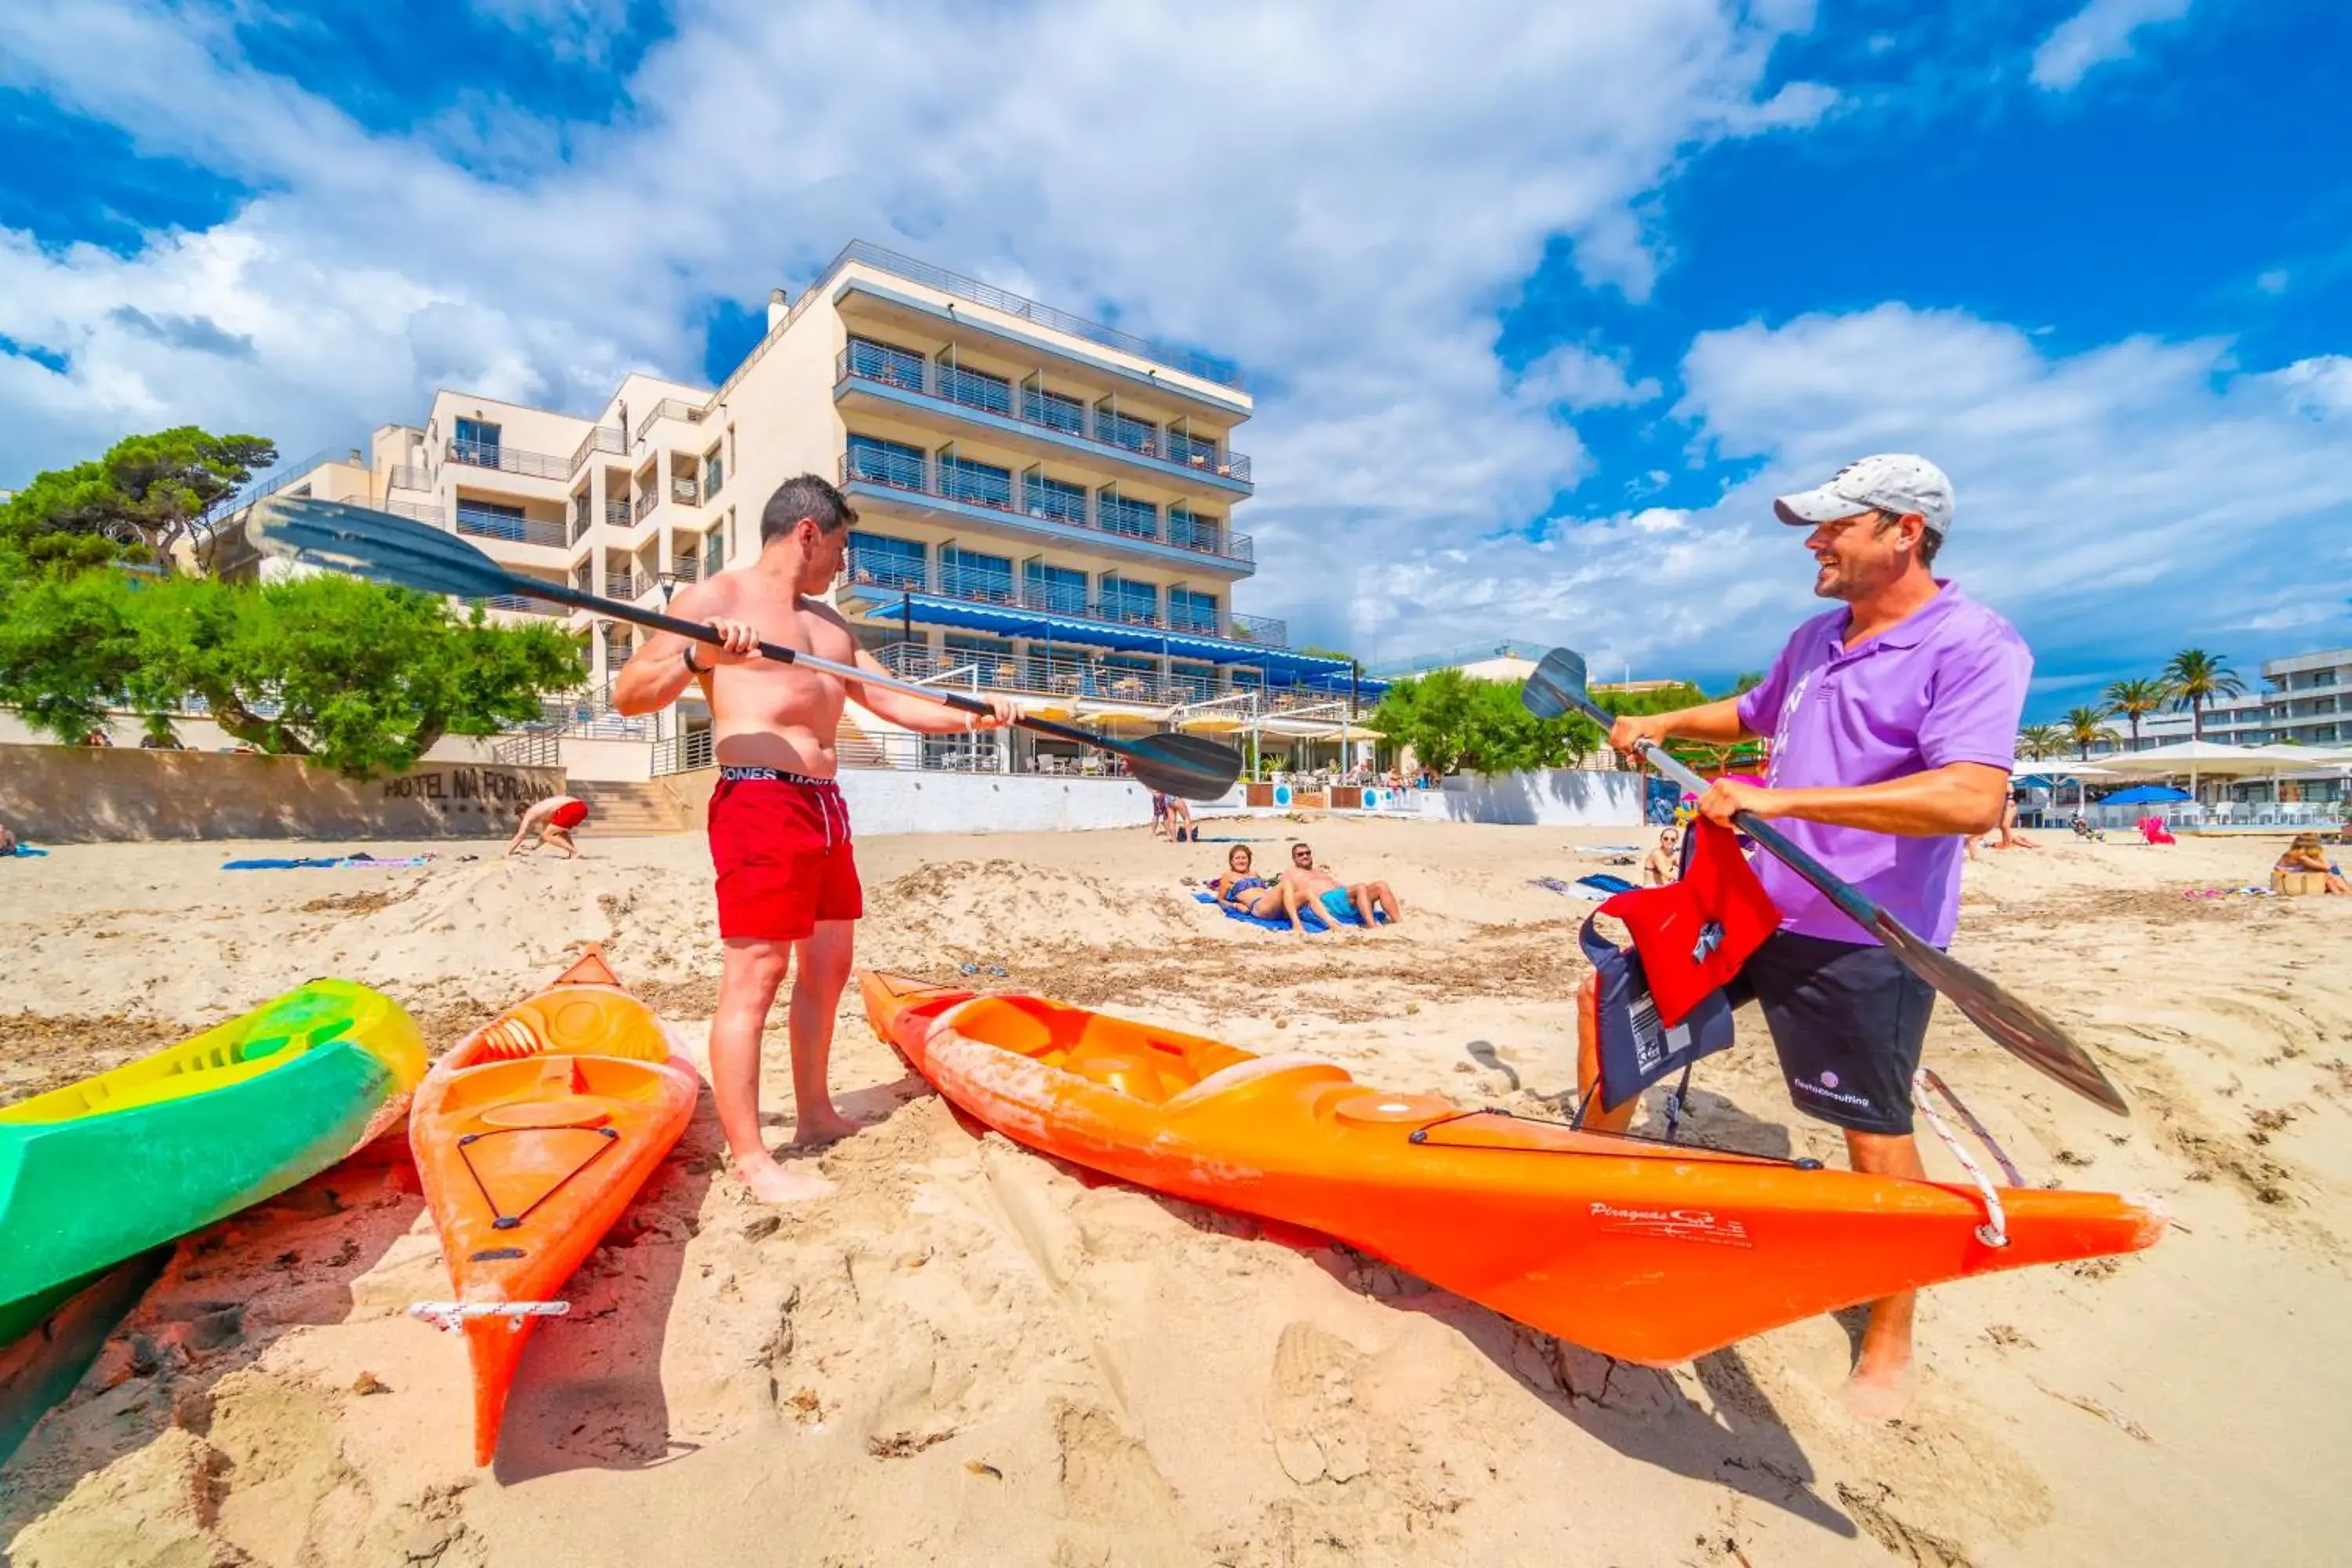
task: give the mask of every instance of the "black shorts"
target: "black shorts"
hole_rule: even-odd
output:
[[[1780,1058],[1793,1105],[1803,1113],[1849,1130],[1884,1135],[1907,1135],[1913,1131],[1912,1079],[1918,1067],[1936,993],[1880,945],[1843,942],[1783,931],[1775,932],[1748,960],[1724,993],[1735,1008],[1753,999],[1759,1006]]]

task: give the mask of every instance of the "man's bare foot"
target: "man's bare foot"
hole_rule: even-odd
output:
[[[835,1184],[812,1171],[786,1169],[763,1152],[757,1157],[737,1156],[732,1163],[734,1172],[759,1202],[787,1203],[806,1201],[829,1195],[837,1190]]]
[[[797,1149],[811,1149],[823,1147],[854,1135],[861,1130],[861,1125],[835,1110],[820,1116],[803,1116],[796,1121],[794,1134],[788,1146]]]
[[[1866,1422],[1884,1423],[1897,1419],[1906,1412],[1916,1392],[1916,1374],[1908,1363],[1890,1369],[1875,1370],[1858,1364],[1842,1391],[1841,1399],[1850,1413]]]

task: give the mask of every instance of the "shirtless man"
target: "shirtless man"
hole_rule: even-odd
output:
[[[854,962],[854,922],[864,911],[845,805],[836,782],[835,734],[846,696],[887,721],[927,734],[992,729],[1011,722],[1017,712],[1008,698],[990,698],[991,715],[971,715],[943,703],[761,658],[755,649],[761,639],[884,674],[837,611],[819,600],[841,570],[854,512],[835,487],[811,474],[781,484],[762,510],[759,556],[685,589],[669,613],[707,623],[723,638],[720,648],[666,632],[643,640],[614,684],[614,707],[626,714],[655,712],[698,682],[713,712],[714,754],[722,773],[708,816],[724,957],[709,1050],[713,1097],[736,1173],[761,1200],[787,1201],[824,1195],[833,1184],[812,1173],[787,1171],[765,1148],[759,1113],[761,1033],[779,986],[797,956],[788,1016],[795,1103],[794,1148],[818,1147],[857,1131],[830,1100],[826,1074],[836,1006]]]
[[[1310,847],[1303,843],[1291,846],[1291,865],[1281,873],[1281,881],[1296,889],[1301,901],[1319,904],[1335,924],[1346,923],[1346,910],[1354,910],[1367,928],[1377,926],[1376,913],[1385,914],[1390,924],[1398,923],[1402,917],[1401,902],[1384,881],[1345,886],[1326,868],[1315,863]]]
[[[538,846],[561,847],[571,859],[582,858],[571,832],[585,821],[590,812],[586,803],[566,795],[558,795],[534,803],[523,815],[504,854],[510,857],[523,847],[526,837],[536,833]]]

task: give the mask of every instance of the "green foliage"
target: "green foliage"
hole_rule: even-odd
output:
[[[1354,656],[1345,651],[1306,643],[1295,650],[1302,655],[1354,662]]]
[[[2066,731],[2059,725],[2044,723],[2029,726],[2020,731],[2016,744],[2016,755],[2031,759],[2040,759],[2062,756],[2070,742]]]
[[[215,436],[190,425],[121,439],[101,458],[68,468],[42,472],[0,509],[0,533],[34,566],[69,572],[120,560],[144,561],[164,557],[176,542],[192,536],[205,513],[250,479],[253,471],[278,460],[272,442],[249,435]]]
[[[2242,696],[2246,689],[2242,678],[2224,665],[2225,656],[2190,647],[2176,654],[2167,664],[2162,673],[2175,707],[2188,707],[2192,712],[2192,736],[2201,739],[2202,708],[2212,698]]]
[[[2113,731],[2105,721],[2110,715],[2110,710],[2099,707],[2079,706],[2068,710],[2059,724],[2066,743],[2075,746],[2079,758],[2087,759],[2090,746],[2098,741],[2114,739]]]
[[[408,766],[445,734],[487,735],[537,717],[540,696],[577,685],[580,670],[575,646],[553,626],[490,626],[478,612],[461,621],[440,598],[331,576],[303,578],[260,587],[196,579],[133,580],[112,571],[39,577],[19,584],[0,607],[0,702],[19,708],[31,725],[68,742],[79,741],[110,706],[162,715],[191,693],[202,699],[223,731],[267,752],[308,756],[356,778]]]
[[[2163,679],[2132,679],[2111,683],[2103,694],[2110,713],[2126,717],[2132,740],[2137,742],[2142,718],[2159,710],[2172,700],[2172,689]]]
[[[1450,668],[1400,680],[1391,686],[1367,722],[1394,744],[1411,747],[1420,763],[1445,773],[1466,770],[1497,773],[1570,765],[1601,743],[1598,728],[1580,716],[1542,721],[1528,712],[1520,701],[1521,683],[1473,679]]]

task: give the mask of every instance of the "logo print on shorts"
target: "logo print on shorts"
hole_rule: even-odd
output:
[[[1820,1081],[1822,1088],[1833,1090],[1840,1087],[1840,1079],[1834,1071],[1825,1069],[1820,1075]]]

